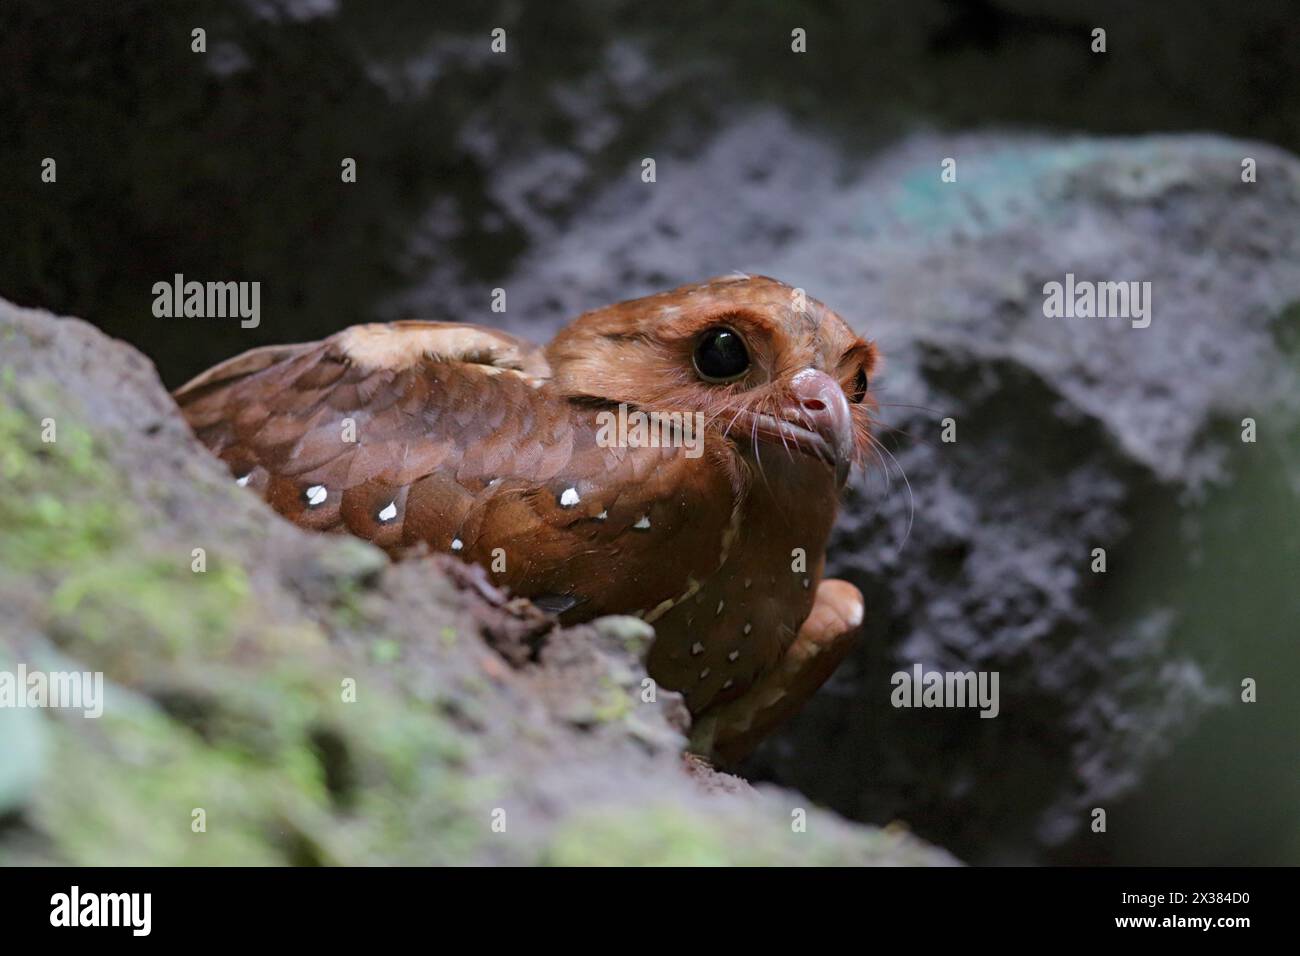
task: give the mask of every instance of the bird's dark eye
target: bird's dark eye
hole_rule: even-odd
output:
[[[856,404],[860,403],[865,399],[869,386],[869,381],[865,370],[860,368],[855,376],[853,384],[853,390],[851,396],[851,401]]]
[[[712,382],[724,382],[738,377],[749,369],[750,359],[743,340],[738,333],[728,327],[716,327],[706,330],[699,340],[694,353],[695,369],[704,380]]]

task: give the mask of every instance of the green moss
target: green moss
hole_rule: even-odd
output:
[[[597,809],[570,816],[539,854],[538,863],[561,866],[602,866],[625,865],[670,866],[859,865],[878,863],[917,864],[938,862],[933,852],[912,841],[904,832],[852,830],[820,811],[809,810],[806,829],[796,833],[779,806],[771,803],[761,815],[747,812],[730,816],[724,811],[706,816],[682,807],[657,804],[643,807]]]
[[[103,563],[79,566],[56,587],[50,603],[53,626],[64,633],[73,632],[79,637],[101,645],[117,635],[132,633],[152,651],[177,656],[207,645],[222,646],[233,630],[236,612],[248,596],[248,582],[242,567],[222,563],[203,573],[194,573],[185,562],[189,555],[179,555],[175,561],[158,558],[144,559],[115,554]]]
[[[91,435],[68,420],[55,420],[55,442],[46,443],[41,440],[42,420],[24,414],[10,405],[8,388],[0,407],[0,482],[6,489],[0,500],[0,529],[5,535],[4,565],[20,570],[53,567],[90,561],[111,547],[119,537],[131,510],[121,487],[95,455]]]
[[[250,581],[239,562],[209,550],[206,571],[195,572],[189,546],[161,554],[140,503],[92,438],[57,402],[14,389],[11,381],[0,398],[0,532],[4,537],[0,585],[20,592],[35,586],[46,591],[44,630],[62,651],[108,674],[110,706],[98,721],[49,712],[29,715],[22,739],[46,741],[22,769],[0,780],[7,804],[41,794],[29,807],[33,825],[52,842],[52,859],[80,864],[211,864],[469,862],[487,834],[493,783],[467,776],[473,742],[431,706],[409,700],[390,674],[347,663],[316,625],[268,625],[250,614]],[[387,561],[376,549],[345,540],[323,554],[321,570],[331,590],[330,630],[365,624],[365,592]],[[381,666],[400,659],[401,644],[383,636],[369,646],[368,659]],[[29,409],[48,407],[56,421],[56,442],[41,441],[41,417]],[[350,675],[358,682],[357,702],[344,702],[341,681]],[[206,833],[191,830],[195,808],[206,811]],[[151,698],[126,689],[148,675]],[[443,644],[455,641],[455,630],[442,629]]]
[[[309,818],[312,808],[324,806],[323,788],[303,789],[302,774],[292,771],[293,759],[272,771],[251,761],[238,749],[208,746],[193,732],[143,703],[133,708],[114,707],[96,722],[55,719],[57,773],[50,773],[41,798],[32,809],[33,822],[56,843],[55,859],[82,865],[178,865],[267,864],[285,862],[267,836],[272,820]],[[207,833],[192,832],[192,812],[198,807],[206,812]]]
[[[631,696],[628,690],[606,675],[599,680],[599,689],[593,704],[593,713],[596,719],[604,724],[622,720],[632,712]]]
[[[99,455],[94,438],[66,414],[53,414],[56,441],[43,442],[41,418],[20,412],[9,389],[0,410],[0,479],[7,491],[0,499],[0,532],[4,534],[3,568],[11,574],[37,573],[56,582],[49,603],[50,625],[65,643],[105,644],[117,636],[130,634],[134,649],[173,655],[189,644],[223,640],[231,632],[233,621],[248,595],[248,581],[240,566],[211,557],[208,571],[194,573],[188,549],[173,556],[151,555],[140,545],[142,523],[128,488]]]
[[[366,629],[370,616],[366,607],[367,595],[389,562],[385,554],[373,545],[356,538],[341,538],[329,549],[316,557],[316,569],[328,583],[330,588],[329,606],[340,624],[352,629]]]
[[[655,636],[653,628],[642,620],[633,616],[621,615],[612,615],[596,619],[592,624],[601,637],[619,644],[627,653],[640,657],[644,656]]]
[[[113,704],[98,721],[47,714],[56,743],[32,822],[55,843],[55,859],[87,865],[359,864],[470,861],[488,835],[491,783],[466,777],[467,743],[442,717],[409,706],[387,688],[363,686],[356,703],[343,703],[333,668],[310,662],[279,662],[253,683],[234,671],[211,674],[211,693],[187,709],[173,696],[165,708],[116,686],[111,691]],[[206,811],[206,833],[192,831],[194,809]]]
[[[667,866],[718,866],[736,862],[727,851],[717,828],[678,808],[656,806],[632,810],[614,810],[576,815],[561,827],[541,854],[538,863],[557,866],[601,866],[624,865]]]

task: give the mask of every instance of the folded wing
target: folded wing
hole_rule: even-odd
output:
[[[352,327],[322,342],[257,349],[217,366],[177,390],[176,398],[198,438],[227,463],[237,482],[261,494],[277,512],[304,527],[366,538],[395,556],[422,549],[451,553],[486,567],[494,580],[576,621],[600,614],[645,612],[678,597],[716,570],[732,513],[733,481],[716,448],[690,459],[678,448],[619,448],[597,443],[596,407],[568,401],[554,391],[541,349],[501,332],[457,323],[406,322]]]

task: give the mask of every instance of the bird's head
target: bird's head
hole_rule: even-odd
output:
[[[784,459],[802,465],[815,460],[831,470],[837,487],[843,484],[850,465],[865,458],[871,439],[871,378],[878,361],[875,345],[858,337],[836,313],[801,291],[771,278],[736,274],[588,312],[563,329],[546,350],[556,388],[568,398],[626,405],[646,413],[703,413],[706,440],[724,441],[761,469]]]

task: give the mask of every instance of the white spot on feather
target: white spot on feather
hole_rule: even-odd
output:
[[[391,502],[378,513],[377,517],[380,522],[388,522],[393,520],[396,516],[397,510],[394,502]]]
[[[569,487],[562,492],[559,498],[559,503],[562,508],[571,508],[577,505],[581,500],[578,491],[573,487]]]
[[[305,493],[307,502],[309,506],[314,507],[318,506],[326,500],[328,495],[327,489],[322,484],[308,487]]]
[[[650,520],[648,515],[642,515],[633,526],[634,529],[643,530],[648,530],[651,526]]]

